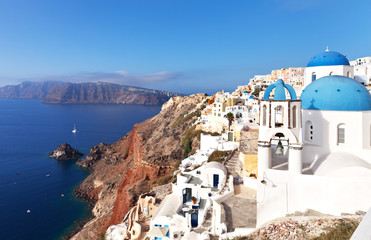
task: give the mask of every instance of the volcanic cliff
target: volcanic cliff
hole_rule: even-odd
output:
[[[197,138],[199,134],[192,125],[199,115],[201,109],[205,107],[206,93],[182,97],[174,97],[164,104],[159,114],[143,122],[134,125],[133,129],[118,141],[110,145],[102,144],[92,147],[89,155],[84,159],[77,161],[78,165],[89,169],[91,173],[75,190],[76,194],[94,203],[93,213],[94,217],[71,239],[96,239],[98,235],[105,232],[108,226],[120,223],[127,212],[136,202],[140,194],[148,192],[156,182],[162,184],[171,179],[173,170],[177,169],[179,163],[190,151],[194,151],[198,146]]]
[[[130,104],[153,105],[160,105],[167,101],[172,97],[182,95],[180,94],[165,91],[148,89],[104,82],[94,83],[89,82],[79,83],[60,82],[50,81],[43,82],[24,82],[18,85],[11,85],[0,88],[0,98],[13,98],[36,99],[40,99],[44,103],[80,104],[91,103],[107,103]]]

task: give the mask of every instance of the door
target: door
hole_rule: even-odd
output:
[[[182,190],[183,199],[183,203],[187,203],[186,202],[191,200],[192,194],[192,189],[190,188],[186,188]]]
[[[228,141],[234,141],[234,139],[233,132],[228,132]]]
[[[195,212],[191,214],[191,224],[192,228],[194,228],[198,226],[198,214],[199,213]]]
[[[213,177],[213,187],[216,187],[217,189],[219,182],[219,175],[218,174],[214,174]]]

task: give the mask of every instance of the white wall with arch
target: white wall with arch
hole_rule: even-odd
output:
[[[331,66],[321,66],[309,67],[305,68],[304,75],[304,88],[312,82],[315,76],[315,80],[319,79],[319,78],[331,75],[335,75],[346,76],[350,78],[354,78],[354,68],[353,66],[341,65],[335,65]]]
[[[371,124],[371,111],[362,112],[360,111],[324,111],[303,109],[302,112],[303,122],[304,126],[302,130],[302,137],[304,145],[303,150],[303,161],[306,163],[310,163],[331,152],[346,152],[351,153],[371,163],[371,159],[369,156],[371,148],[371,131],[366,131],[363,129],[369,129]],[[344,129],[343,135],[344,139],[344,143],[339,143],[339,127]],[[311,142],[307,137],[310,136],[314,137]],[[312,129],[308,127],[312,125]]]

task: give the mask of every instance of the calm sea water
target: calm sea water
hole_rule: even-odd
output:
[[[161,106],[116,105],[112,104],[92,105],[59,105],[43,104],[36,100],[0,99],[0,239],[4,240],[21,239],[35,240],[46,239],[58,239],[76,226],[76,222],[90,217],[90,210],[87,203],[76,198],[73,193],[73,189],[88,175],[87,171],[76,166],[74,161],[59,161],[48,158],[48,153],[54,150],[57,145],[67,142],[85,154],[89,153],[90,147],[101,142],[112,143],[116,141],[126,133],[130,131],[133,125],[157,114],[160,110]],[[72,133],[74,122],[78,130],[77,134]]]

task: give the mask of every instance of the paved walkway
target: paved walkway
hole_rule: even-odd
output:
[[[256,191],[247,187],[239,185],[235,185],[235,194],[233,197],[229,198],[221,203],[225,209],[227,228],[228,232],[234,231],[235,228],[256,228]]]

